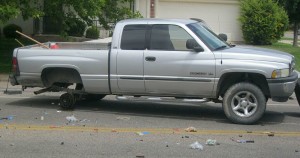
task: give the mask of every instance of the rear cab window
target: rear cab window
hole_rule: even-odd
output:
[[[146,47],[146,35],[147,25],[145,24],[139,24],[137,25],[127,25],[124,27],[121,39],[121,49],[124,50],[144,50]]]

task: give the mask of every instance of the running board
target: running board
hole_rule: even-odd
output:
[[[186,102],[190,102],[203,103],[211,101],[211,100],[206,98],[200,99],[181,98],[169,97],[151,97],[143,96],[139,97],[131,96],[121,96],[117,95],[116,98],[116,100],[133,101],[150,101],[167,102],[177,101]]]

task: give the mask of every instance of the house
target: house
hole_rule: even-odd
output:
[[[136,0],[131,4],[129,4],[133,11],[139,11],[143,17],[148,18],[196,18],[204,20],[211,28],[214,32],[219,33],[223,33],[227,34],[229,42],[236,42],[243,41],[240,23],[239,23],[238,19],[239,13],[239,0]],[[20,17],[7,23],[15,23],[21,26],[23,30],[23,32],[27,34],[46,33],[49,25],[47,25],[48,22],[46,18],[40,21],[31,19],[24,21]]]
[[[241,28],[240,24],[238,20],[240,9],[239,0],[135,0],[135,10],[138,10],[144,17],[159,18],[198,18],[204,20],[211,28],[216,34],[223,33],[227,34],[228,40],[232,42],[236,42],[243,41]]]

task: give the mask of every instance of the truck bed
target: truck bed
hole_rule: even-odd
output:
[[[38,45],[32,45],[15,49],[13,56],[17,58],[20,73],[18,80],[19,84],[29,87],[46,87],[42,79],[43,72],[47,69],[53,69],[53,71],[57,71],[59,69],[71,69],[79,73],[83,84],[86,91],[89,92],[105,93],[109,91],[108,84],[108,45],[101,43],[70,42],[56,42],[58,49],[49,49],[43,48]],[[49,46],[51,42],[45,43],[45,45]]]

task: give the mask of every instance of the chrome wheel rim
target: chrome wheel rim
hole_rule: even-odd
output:
[[[256,97],[250,92],[246,91],[242,91],[234,95],[231,102],[231,107],[234,113],[239,116],[242,117],[249,117],[253,115],[257,110],[257,105],[258,105]]]

